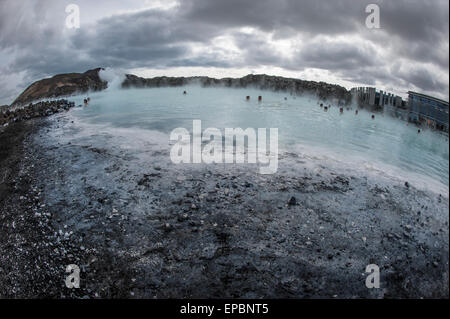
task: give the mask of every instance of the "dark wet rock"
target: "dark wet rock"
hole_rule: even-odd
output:
[[[413,227],[410,225],[404,225],[405,230],[409,232],[411,232],[411,231]]]
[[[4,112],[0,112],[0,126],[6,126],[15,123],[20,122],[34,118],[42,117],[46,117],[60,112],[66,111],[75,106],[75,104],[66,100],[57,100],[55,101],[46,101],[28,105],[20,108],[10,108]]]
[[[290,206],[293,206],[297,204],[297,201],[295,197],[291,197],[288,202],[289,207]]]
[[[170,232],[174,230],[175,228],[172,224],[168,223],[165,223],[162,227],[165,232]]]

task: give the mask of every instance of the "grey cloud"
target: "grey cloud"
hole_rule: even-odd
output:
[[[71,47],[77,50],[82,50],[95,61],[103,66],[118,66],[127,68],[140,67],[157,67],[181,65],[187,66],[202,65],[208,66],[222,64],[220,62],[214,63],[206,56],[198,56],[190,59],[191,47],[198,43],[208,43],[216,34],[212,27],[202,32],[194,26],[189,26],[189,22],[175,19],[178,13],[158,10],[148,10],[143,12],[104,19],[98,22],[92,30],[82,30],[72,38]]]
[[[374,48],[356,43],[354,44],[343,43],[327,41],[312,41],[300,51],[296,59],[301,62],[310,67],[331,70],[353,70],[361,69],[365,67],[375,65],[378,61]]]
[[[441,42],[437,42],[431,45],[426,43],[420,42],[413,42],[409,41],[399,40],[399,42],[394,49],[394,52],[413,61],[428,63],[432,63],[437,65],[443,69],[449,69],[449,59],[448,42],[445,50],[445,46]]]
[[[436,42],[448,36],[448,23],[449,17],[447,0],[416,0],[372,1],[337,0],[329,1],[293,0],[260,0],[256,1],[248,0],[189,0],[182,3],[186,9],[182,16],[192,19],[201,21],[213,25],[219,25],[223,27],[251,26],[283,36],[283,31],[292,30],[284,34],[290,36],[294,32],[310,33],[314,35],[324,34],[329,35],[352,33],[358,32],[365,28],[365,22],[367,15],[365,9],[368,4],[375,3],[380,7],[381,25],[382,29],[391,36],[397,36],[413,41]]]
[[[429,43],[434,43],[438,42],[443,38],[448,38],[449,31],[448,27],[449,21],[449,4],[447,0],[422,0],[418,1],[402,0],[398,1],[385,1],[380,4],[381,15],[381,24],[388,34],[397,36],[403,39],[414,42],[419,41]]]
[[[233,33],[233,39],[235,43],[243,52],[245,65],[278,65],[290,70],[300,71],[306,68],[314,68],[332,71],[350,71],[361,70],[380,63],[374,46],[370,44],[349,43],[337,42],[318,37],[308,40],[303,41],[298,49],[294,53],[294,58],[283,57],[278,53],[266,42],[265,38],[253,34],[239,33]]]
[[[314,34],[328,34],[343,33],[355,30],[355,24],[357,20],[362,20],[353,18],[358,17],[364,18],[360,11],[364,4],[349,0],[320,1],[290,0],[281,0],[277,1],[265,0],[252,1],[250,0],[238,0],[218,1],[204,0],[196,1],[188,0],[189,5],[185,16],[191,19],[200,20],[210,24],[219,25],[223,27],[252,26],[268,32],[276,31],[278,36],[290,35],[294,32],[310,32]],[[355,16],[349,19],[349,15]]]
[[[421,67],[415,67],[407,72],[399,72],[397,75],[405,81],[407,81],[412,84],[418,88],[428,91],[436,92],[443,91],[448,88],[448,84],[444,83],[438,79],[433,76],[430,71],[425,68]]]
[[[64,16],[63,17],[64,10],[63,1],[52,0],[30,1],[16,1],[2,0],[0,3],[0,49],[10,48],[23,49],[30,49],[30,47],[40,46],[53,41],[58,40],[63,30]]]
[[[269,45],[265,39],[259,35],[243,33],[241,32],[233,32],[232,37],[233,41],[238,48],[242,51],[242,58],[241,63],[246,66],[271,65],[281,65],[286,63],[280,55],[275,52],[273,48]]]

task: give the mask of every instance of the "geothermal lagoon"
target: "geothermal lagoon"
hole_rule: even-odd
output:
[[[201,120],[202,130],[211,127],[220,129],[229,128],[278,128],[280,153],[293,153],[309,157],[311,165],[320,165],[340,167],[344,170],[352,170],[361,174],[379,175],[397,180],[407,181],[414,186],[448,194],[449,176],[449,157],[448,136],[424,129],[418,134],[418,127],[387,115],[375,114],[375,119],[371,118],[372,113],[362,110],[355,116],[356,106],[344,107],[344,113],[340,114],[338,105],[329,101],[321,101],[314,97],[292,96],[286,93],[278,93],[253,89],[207,88],[193,86],[180,88],[130,89],[116,89],[92,94],[89,106],[76,109],[71,112],[71,116],[82,126],[109,132],[112,138],[120,138],[122,145],[132,149],[136,141],[145,142],[145,138],[157,139],[160,145],[169,144],[169,133],[177,127],[185,128],[192,133],[193,120]],[[82,104],[83,96],[72,98],[78,104]],[[332,106],[327,111],[320,107],[319,103]],[[263,100],[258,102],[258,96],[262,96]],[[249,101],[245,99],[247,95],[251,97]],[[183,95],[184,89],[189,94]]]

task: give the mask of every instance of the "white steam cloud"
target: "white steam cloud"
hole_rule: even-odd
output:
[[[118,69],[107,68],[103,70],[100,70],[99,75],[100,79],[108,82],[108,86],[107,90],[113,90],[120,89],[122,84],[125,79],[125,71]]]

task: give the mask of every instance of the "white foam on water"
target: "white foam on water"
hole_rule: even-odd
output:
[[[303,144],[296,144],[291,147],[285,148],[283,152],[293,152],[303,157],[307,162],[304,164],[314,171],[319,167],[325,167],[347,175],[355,175],[361,177],[369,177],[375,180],[379,180],[385,183],[403,184],[406,182],[418,189],[426,191],[430,191],[448,198],[449,196],[449,187],[446,185],[428,176],[405,170],[395,166],[379,161],[373,159],[369,159],[352,154],[347,154],[337,153],[321,147]]]
[[[67,119],[67,124],[63,131],[55,131],[57,132],[53,135],[65,142],[80,140],[87,142],[95,142],[95,136],[104,136],[108,138],[109,144],[104,146],[114,146],[125,150],[142,151],[144,152],[150,149],[155,150],[164,150],[168,148],[169,142],[169,136],[165,133],[158,131],[132,127],[133,128],[125,128],[115,127],[109,124],[95,124],[84,121],[74,114],[75,110],[71,110],[64,115]]]

